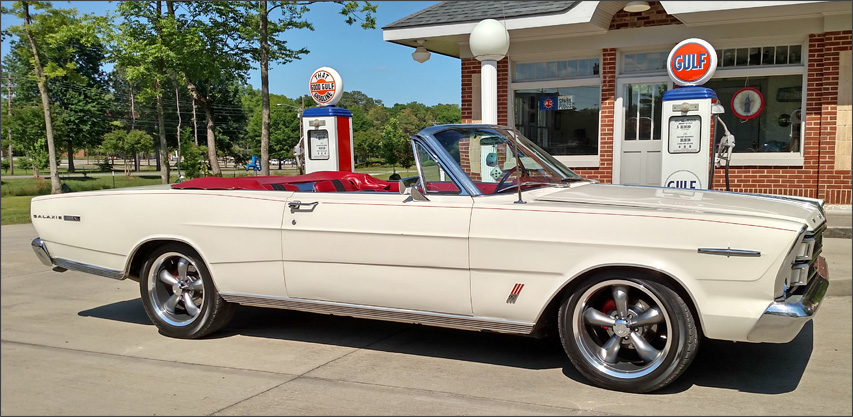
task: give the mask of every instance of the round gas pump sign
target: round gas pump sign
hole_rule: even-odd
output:
[[[713,47],[706,41],[696,38],[691,38],[678,43],[671,51],[667,60],[667,72],[671,79],[677,84],[681,86],[696,86],[701,85],[708,81],[715,73],[717,65],[717,56]]]
[[[343,91],[343,83],[339,74],[333,69],[329,67],[322,67],[315,70],[309,81],[309,91],[311,96],[318,105],[323,106],[328,106],[336,104],[341,98]]]

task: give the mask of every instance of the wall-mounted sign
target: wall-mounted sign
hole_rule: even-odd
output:
[[[318,105],[323,106],[335,105],[341,98],[343,91],[343,82],[339,74],[333,69],[329,67],[320,67],[311,75],[309,82],[309,91],[311,96]]]
[[[708,81],[713,75],[716,70],[717,64],[717,56],[715,50],[708,42],[697,38],[691,38],[678,43],[671,51],[667,60],[667,72],[671,79],[677,84],[683,86],[696,86],[701,85]]]
[[[539,98],[539,110],[570,110],[575,109],[573,100],[574,96],[568,95],[570,96],[547,96]]]
[[[750,120],[760,115],[765,105],[765,101],[761,92],[754,88],[750,87],[744,87],[736,92],[732,97],[731,106],[731,110],[735,116],[743,120]]]

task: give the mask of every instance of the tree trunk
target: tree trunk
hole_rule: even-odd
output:
[[[201,102],[204,111],[207,119],[206,126],[207,130],[208,157],[210,162],[211,172],[212,176],[221,176],[221,172],[217,156],[215,144],[215,136],[214,127],[215,129],[213,110],[211,105],[206,100]]]
[[[158,121],[159,139],[159,158],[161,178],[161,183],[166,184],[170,183],[170,177],[169,154],[166,139],[164,119],[164,113],[162,103],[162,89],[159,80],[155,82],[156,88],[156,108]]]
[[[13,152],[12,135],[12,131],[11,127],[8,127],[8,137],[9,149],[8,153],[9,163],[9,176],[14,175],[14,161]],[[7,112],[11,119],[11,108],[12,104],[11,97],[11,76],[7,74]]]
[[[261,166],[260,175],[265,176],[270,176],[269,164],[270,124],[269,74],[268,76],[269,64],[269,47],[267,30],[268,18],[266,1],[259,1],[260,10],[259,15],[260,56],[261,91],[262,105],[261,140],[261,151],[260,160]]]
[[[28,40],[33,56],[33,62],[36,72],[38,88],[40,92],[44,113],[46,132],[46,139],[48,147],[51,182],[51,194],[57,194],[61,193],[61,187],[57,171],[57,164],[54,141],[52,121],[48,92],[46,82],[36,46],[33,39],[30,27],[31,21],[29,10],[29,6],[26,1],[22,1],[26,31]]]
[[[188,89],[194,98],[202,108],[206,116],[208,156],[211,169],[211,174],[215,176],[221,176],[221,170],[219,165],[216,151],[215,136],[215,126],[212,103],[210,102],[208,97],[202,96],[195,84],[185,77]]]
[[[66,141],[67,145],[68,161],[69,159],[68,166],[68,173],[74,173],[75,171],[74,162],[73,145],[70,141]]]

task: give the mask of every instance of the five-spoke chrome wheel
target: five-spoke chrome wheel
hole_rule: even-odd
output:
[[[162,320],[174,326],[185,326],[197,319],[204,303],[204,282],[195,263],[180,253],[174,252],[169,252],[161,255],[153,261],[153,266],[148,272],[148,293],[156,313]]]
[[[228,323],[233,315],[234,307],[219,296],[208,268],[197,253],[187,246],[176,243],[168,243],[157,248],[149,254],[142,268],[140,276],[140,292],[147,315],[164,335],[181,338],[198,338],[218,330]]]
[[[560,312],[560,332],[565,350],[576,368],[596,385],[615,390],[634,392],[646,392],[658,389],[670,383],[678,377],[692,360],[698,346],[698,333],[691,311],[677,293],[662,283],[621,274],[594,276],[566,298]]]
[[[671,324],[666,309],[662,307],[659,299],[646,288],[641,285],[628,281],[617,280],[597,284],[586,291],[572,313],[572,324],[575,341],[584,357],[592,366],[609,375],[618,378],[633,378],[647,374],[660,366],[671,346]]]

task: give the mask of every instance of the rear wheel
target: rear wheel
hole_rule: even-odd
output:
[[[140,293],[146,313],[163,335],[179,338],[199,338],[219,330],[228,323],[233,316],[235,306],[222,299],[216,290],[209,270],[196,252],[183,245],[175,244],[168,244],[160,247],[150,254],[142,268],[140,283]]]
[[[657,390],[671,383],[682,374],[693,359],[698,349],[698,333],[691,311],[678,294],[664,284],[655,281],[622,274],[606,274],[590,279],[564,300],[559,313],[559,327],[562,344],[572,363],[585,377],[598,386],[613,390],[642,393]]]

